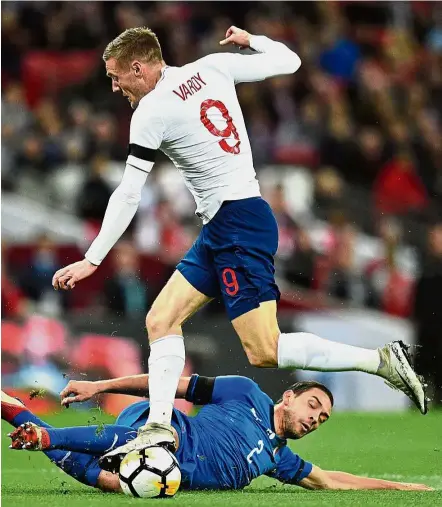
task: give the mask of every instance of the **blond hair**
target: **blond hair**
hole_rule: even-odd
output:
[[[129,64],[131,60],[138,59],[147,63],[154,62],[162,62],[162,53],[160,44],[156,35],[153,31],[146,27],[136,27],[127,29],[118,36],[107,45],[103,54],[103,60],[106,61],[111,58],[115,58],[119,64],[124,66]]]

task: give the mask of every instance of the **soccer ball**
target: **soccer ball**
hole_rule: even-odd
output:
[[[162,446],[151,446],[139,451],[132,451],[127,454],[121,462],[119,476],[122,489],[125,494],[130,496],[146,498],[167,497],[171,497],[175,495],[179,488],[181,480],[181,474],[178,462],[174,455]]]

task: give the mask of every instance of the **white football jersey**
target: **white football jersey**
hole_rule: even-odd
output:
[[[130,132],[130,145],[127,163],[141,170],[150,171],[157,150],[164,152],[172,161],[181,173],[197,204],[196,214],[206,223],[212,219],[224,201],[241,199],[261,195],[254,168],[250,144],[243,116],[235,88],[236,83],[244,81],[257,81],[273,75],[292,73],[299,67],[300,61],[297,55],[282,44],[261,36],[254,36],[250,46],[263,53],[259,55],[243,55],[227,53],[213,54],[181,67],[165,67],[155,89],[142,99],[132,117]]]
[[[99,265],[112,247],[125,231],[136,212],[141,198],[141,190],[152,167],[158,150],[163,151],[181,172],[197,204],[197,214],[207,224],[214,216],[224,201],[241,199],[260,195],[259,186],[254,169],[250,145],[242,113],[235,90],[235,84],[239,82],[259,81],[272,76],[295,73],[301,63],[298,56],[283,44],[261,36],[251,36],[250,47],[261,54],[243,55],[227,53],[212,54],[182,67],[165,67],[155,89],[142,98],[132,118],[130,132],[129,153],[125,170],[120,184],[110,198],[100,232],[84,256],[93,264]]]

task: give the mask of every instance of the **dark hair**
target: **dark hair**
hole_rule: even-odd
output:
[[[291,386],[286,390],[291,390],[296,395],[303,393],[315,388],[322,390],[329,398],[333,407],[334,403],[334,398],[332,393],[326,386],[321,383],[314,381],[300,381]],[[276,402],[279,403],[282,401],[282,397]]]

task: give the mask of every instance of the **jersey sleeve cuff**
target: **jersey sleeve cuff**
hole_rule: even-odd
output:
[[[130,143],[128,147],[128,153],[127,164],[128,164],[138,169],[148,173],[150,172],[156,159],[157,154],[157,150],[145,147],[134,143]]]
[[[89,261],[92,265],[96,266],[100,266],[101,263],[103,259],[99,259],[97,255],[92,251],[90,251],[88,250],[85,254],[85,259]]]
[[[127,159],[126,164],[131,166],[148,174],[150,173],[154,164],[152,161],[147,161],[139,158],[132,155],[129,155]]]
[[[197,405],[203,405],[211,403],[215,382],[215,377],[209,377],[201,376],[194,374],[191,378],[186,394],[185,399],[187,401],[195,403]]]
[[[300,466],[298,470],[291,480],[288,482],[291,484],[297,484],[302,480],[310,475],[311,472],[313,467],[312,463],[302,460]]]
[[[250,49],[251,49],[259,53],[261,53],[266,52],[268,44],[269,38],[265,36],[259,35],[251,35],[249,42]]]
[[[193,402],[194,398],[195,385],[199,377],[199,375],[194,373],[191,377],[185,396],[185,400],[189,402]]]

